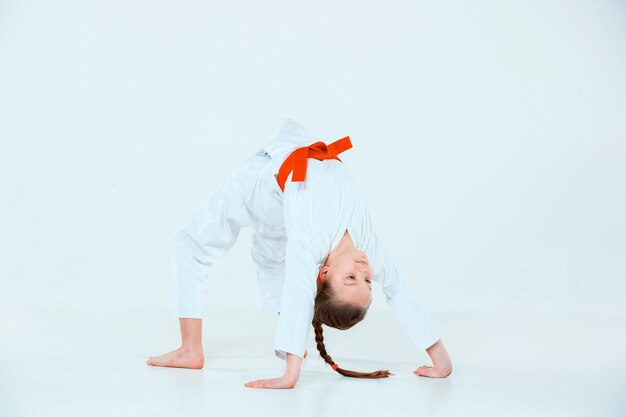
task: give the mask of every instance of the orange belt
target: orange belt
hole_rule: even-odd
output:
[[[328,145],[320,141],[308,146],[298,148],[289,155],[282,164],[276,178],[281,189],[284,192],[285,183],[289,174],[293,171],[291,182],[304,182],[305,180],[307,165],[307,158],[313,158],[319,160],[331,159],[342,160],[336,156],[353,146],[348,135]]]

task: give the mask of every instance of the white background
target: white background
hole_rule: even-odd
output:
[[[169,303],[169,243],[175,231],[225,175],[275,133],[282,117],[292,117],[329,142],[349,134],[355,146],[341,157],[365,188],[378,231],[430,305],[447,309],[487,306],[560,309],[565,306],[620,307],[626,295],[626,7],[619,1],[503,2],[336,2],[332,6],[283,2],[5,2],[0,3],[0,115],[2,204],[0,258],[4,294],[28,298]],[[214,288],[217,294],[236,287],[242,296],[212,298],[212,309],[245,308],[254,302],[255,273],[249,253],[249,231],[215,267]]]
[[[437,320],[453,312],[512,311],[535,313],[624,314],[626,287],[626,5],[621,1],[458,1],[228,2],[112,0],[106,1],[0,1],[0,275],[2,304],[19,310],[44,305],[54,311],[68,305],[95,306],[103,311],[159,311],[175,337],[169,270],[170,241],[177,229],[230,171],[276,133],[281,118],[292,117],[328,143],[349,134],[354,147],[341,156],[365,191],[377,233],[412,281]],[[237,244],[212,269],[211,311],[257,311],[249,229],[243,231]],[[377,286],[371,311],[388,309]],[[18,326],[5,316],[5,325],[17,332]],[[442,325],[444,340],[453,330]],[[18,348],[34,341],[25,336]]]

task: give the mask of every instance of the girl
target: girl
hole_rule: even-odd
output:
[[[274,345],[275,355],[286,360],[286,371],[281,377],[248,382],[244,386],[262,388],[293,388],[297,383],[311,324],[314,330],[317,349],[326,362],[342,376],[360,378],[385,378],[392,374],[386,370],[364,373],[343,369],[333,361],[324,344],[322,324],[342,330],[348,329],[365,318],[371,302],[372,280],[381,284],[388,303],[414,345],[419,349],[426,349],[434,366],[422,366],[412,371],[417,375],[429,377],[447,377],[451,372],[451,361],[441,340],[441,335],[404,274],[382,247],[373,229],[370,217],[358,185],[337,155],[353,146],[348,136],[328,145],[315,139],[312,133],[292,119],[284,119],[277,135],[236,168],[206,200],[174,237],[172,244],[172,275],[175,292],[175,307],[181,330],[182,346],[166,354],[148,359],[148,365],[199,369],[203,367],[202,324],[210,282],[208,275],[210,266],[233,246],[242,227],[253,227],[251,256],[257,268],[260,308],[279,313]]]

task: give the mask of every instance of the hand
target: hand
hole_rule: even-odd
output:
[[[452,364],[449,356],[445,348],[441,339],[440,339],[428,348],[426,350],[431,359],[434,366],[429,366],[425,365],[418,368],[412,372],[420,376],[436,378],[444,378],[450,375],[452,371]]]
[[[251,381],[243,385],[247,387],[260,388],[283,389],[288,389],[293,388],[296,384],[297,380],[292,377],[287,376],[286,374],[281,377],[270,379],[263,379]]]
[[[431,366],[423,365],[412,372],[420,376],[436,378],[444,378],[450,375],[452,370],[451,367],[439,368]]]

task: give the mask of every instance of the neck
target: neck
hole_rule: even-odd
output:
[[[346,231],[336,247],[329,253],[324,264],[325,265],[332,263],[335,258],[339,255],[345,252],[353,252],[355,249],[354,245],[349,235]]]

